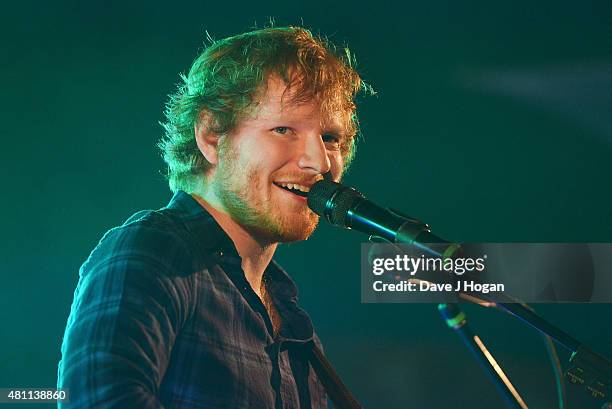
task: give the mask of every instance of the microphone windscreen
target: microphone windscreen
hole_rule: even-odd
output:
[[[307,203],[311,210],[320,216],[324,216],[327,202],[341,186],[340,184],[332,181],[320,180],[313,185],[308,192]]]
[[[321,180],[313,185],[308,194],[307,202],[309,207],[317,214],[326,218],[333,224],[347,227],[346,219],[349,209],[359,200],[363,199],[362,195],[354,189],[332,181]]]

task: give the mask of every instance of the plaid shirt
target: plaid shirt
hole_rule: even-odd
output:
[[[309,364],[304,351],[304,343],[313,340],[320,345],[307,314],[297,306],[297,288],[290,278],[273,260],[265,271],[269,293],[283,321],[279,333],[273,338],[272,323],[263,305],[246,280],[239,256],[231,240],[211,216],[188,194],[179,190],[174,196],[168,206],[157,211],[143,211],[135,214],[122,225],[107,232],[82,267],[62,346],[62,359],[59,364],[58,387],[69,389],[70,402],[59,406],[63,408],[301,408],[324,408],[328,405],[325,392]]]

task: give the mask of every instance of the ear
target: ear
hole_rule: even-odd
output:
[[[199,150],[208,162],[215,166],[218,162],[218,153],[219,135],[211,131],[209,125],[211,119],[209,115],[203,112],[194,126],[195,139]]]

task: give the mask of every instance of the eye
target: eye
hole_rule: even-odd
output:
[[[339,149],[340,145],[340,140],[336,135],[330,134],[325,134],[321,136],[323,141],[326,144],[327,148],[331,150],[335,150]]]
[[[276,127],[271,130],[274,132],[283,135],[287,134],[290,130],[290,128],[289,127],[285,127],[281,126],[282,127]]]

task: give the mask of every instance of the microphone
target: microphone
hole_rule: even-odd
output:
[[[415,245],[432,254],[439,257],[447,257],[453,254],[459,247],[431,233],[429,226],[418,220],[405,215],[395,210],[384,208],[368,200],[358,191],[353,188],[325,179],[314,184],[308,193],[307,202],[310,209],[333,225],[356,230],[392,243],[401,243]],[[434,249],[424,243],[431,244],[440,244],[441,249]]]

